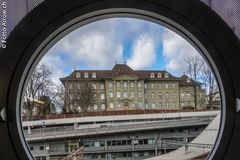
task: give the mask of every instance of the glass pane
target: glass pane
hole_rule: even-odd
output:
[[[114,158],[123,160],[160,159],[164,160],[189,159],[199,158],[206,159],[214,144],[218,131],[220,120],[221,99],[216,79],[213,72],[204,59],[191,44],[172,31],[160,25],[149,21],[131,18],[110,18],[97,21],[81,27],[70,33],[56,43],[45,55],[31,74],[26,86],[23,99],[22,110],[23,130],[31,152],[35,159],[62,159],[67,158],[89,160],[109,160]]]

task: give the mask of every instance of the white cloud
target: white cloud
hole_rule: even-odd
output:
[[[162,26],[142,20],[129,18],[110,18],[85,25],[67,35],[54,45],[43,58],[42,63],[46,64],[51,70],[54,73],[52,78],[54,82],[57,82],[59,78],[67,76],[73,68],[82,69],[111,69],[114,65],[116,60],[119,63],[123,63],[123,53],[126,43],[130,43],[133,44],[132,49],[132,54],[128,63],[136,69],[141,69],[145,67],[148,67],[154,62],[156,49],[156,44],[158,44],[162,37]]]
[[[147,35],[141,35],[134,43],[132,51],[132,55],[128,61],[127,60],[127,64],[131,67],[135,69],[143,69],[152,65],[155,61],[156,56],[155,47],[155,43],[153,39]]]
[[[70,53],[69,58],[71,64],[76,66],[86,66],[86,68],[93,68],[102,69],[107,68],[113,65],[115,61],[121,61],[122,59],[122,45],[119,41],[113,40],[113,39],[112,35],[107,35],[103,33],[97,32],[91,32],[75,37],[69,37],[68,39],[64,39],[64,40],[60,45],[64,47],[64,52]]]
[[[51,80],[56,84],[60,84],[59,76],[60,77],[64,77],[65,75],[64,70],[62,69],[58,69],[60,68],[64,68],[64,64],[65,65],[63,61],[59,56],[49,55],[48,54],[48,58],[44,58],[41,62],[41,63],[46,65],[49,70],[50,70],[52,74],[50,76]]]
[[[166,67],[167,70],[177,75],[182,75],[184,71],[185,73],[186,68],[186,64],[185,61],[187,57],[192,56],[200,56],[196,49],[187,41],[177,34],[171,31],[166,29],[163,34],[163,55],[166,59],[167,62]]]

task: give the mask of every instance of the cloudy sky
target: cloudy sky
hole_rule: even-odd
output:
[[[175,33],[160,25],[143,20],[128,18],[110,18],[85,25],[67,35],[55,44],[46,54],[40,63],[46,64],[53,74],[51,77],[55,83],[59,83],[59,78],[66,76],[72,72],[74,68],[77,69],[112,69],[115,63],[123,63],[125,62],[134,69],[145,69],[164,70],[164,69],[177,76],[182,75],[186,68],[184,61],[188,56],[193,56],[198,54],[196,50],[185,40]]]

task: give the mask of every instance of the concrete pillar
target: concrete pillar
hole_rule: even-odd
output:
[[[74,124],[74,129],[75,131],[78,127],[78,123],[76,121]]]
[[[105,140],[105,145],[104,148],[105,146],[105,151],[108,151],[107,140]]]
[[[31,134],[31,126],[28,126],[28,134]]]

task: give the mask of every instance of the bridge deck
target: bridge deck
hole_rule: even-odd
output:
[[[206,147],[206,148],[199,147],[189,146],[187,151],[185,154],[185,147],[182,147],[176,150],[163,155],[147,159],[150,160],[160,160],[158,159],[165,160],[186,160],[196,158],[206,154],[210,153],[211,149],[211,148]],[[199,136],[194,139],[191,143],[200,144],[210,145],[214,145],[218,133],[220,118],[220,113],[208,126]]]
[[[108,134],[132,132],[148,130],[164,129],[180,127],[187,126],[195,126],[208,125],[211,121],[213,119],[206,118],[208,119],[200,118],[194,118],[190,119],[170,120],[159,121],[147,122],[136,123],[136,122],[131,124],[131,123],[119,125],[115,126],[116,125],[103,127],[89,128],[83,128],[75,129],[72,127],[63,127],[65,126],[56,127],[44,128],[40,130],[35,130],[33,129],[31,133],[25,133],[25,137],[27,141],[31,142],[32,141],[43,141],[51,139],[57,139],[73,137],[83,137],[95,135],[104,135]]]

